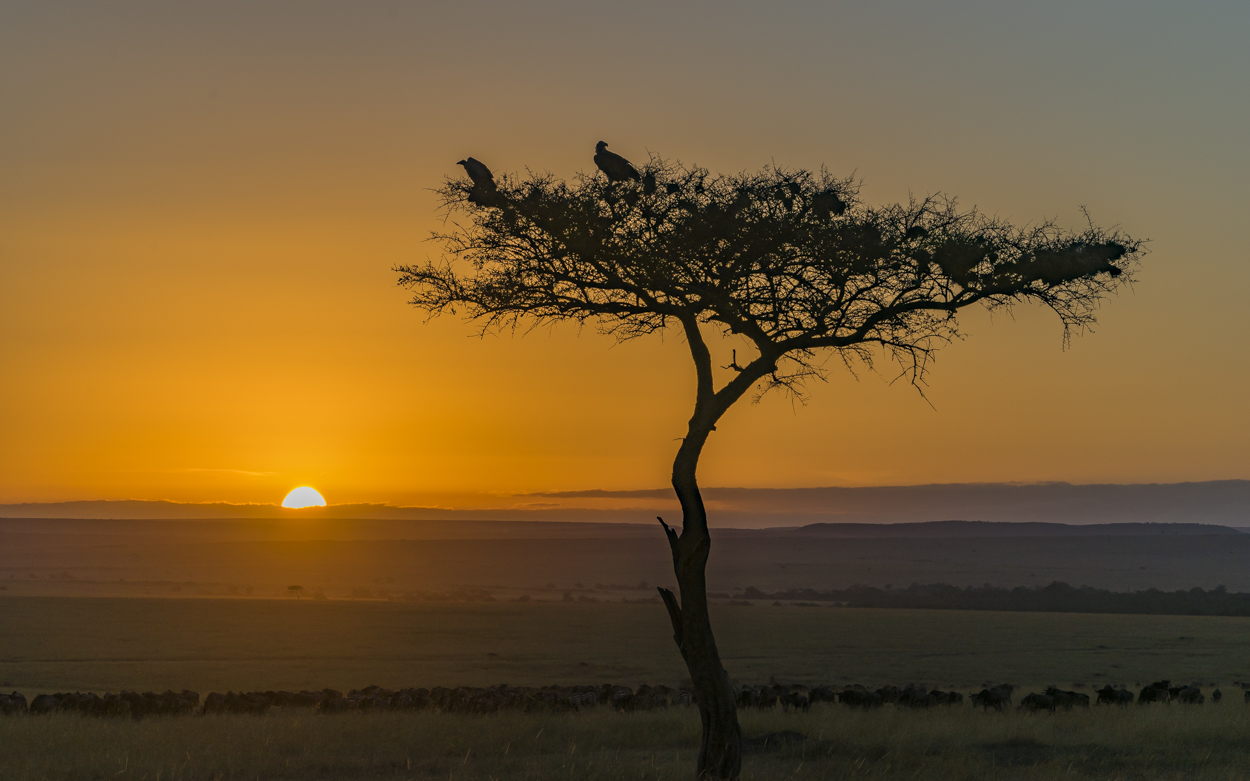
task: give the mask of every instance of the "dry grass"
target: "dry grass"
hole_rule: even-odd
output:
[[[689,779],[700,727],[694,711],[625,715],[602,710],[583,714],[474,716],[388,713],[326,717],[278,712],[262,718],[239,716],[110,721],[68,715],[0,720],[0,776],[15,781],[110,778],[191,781],[218,779],[574,779]],[[1163,706],[1041,715],[980,713],[967,707],[928,713],[887,709],[868,714],[827,706],[806,714],[743,714],[747,736],[788,729],[804,732],[810,740],[772,752],[751,752],[745,758],[743,779],[836,778],[1045,779],[1054,778],[1233,779],[1250,777],[1250,754],[1245,747],[1250,715],[1239,703],[1195,708]]]

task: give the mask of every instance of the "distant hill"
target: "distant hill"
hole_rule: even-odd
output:
[[[722,528],[804,527],[819,524],[915,524],[950,520],[1073,525],[1104,524],[1192,524],[1250,528],[1250,480],[1228,480],[1169,484],[1077,485],[1066,483],[1002,484],[947,484],[848,488],[830,487],[780,489],[713,487],[703,490],[711,525]],[[154,501],[89,501],[0,505],[0,518],[189,519],[249,519],[419,521],[548,521],[653,525],[656,514],[670,519],[680,512],[670,488],[622,491],[588,490],[484,497],[478,507],[405,507],[382,504],[337,505],[293,511],[271,504],[189,503]]]
[[[1241,531],[1231,527],[1209,524],[1187,523],[1149,523],[1071,524],[1032,522],[1018,523],[951,520],[917,523],[879,524],[851,523],[823,523],[811,524],[788,531],[795,536],[846,538],[960,538],[1134,536],[1161,536],[1239,535]]]

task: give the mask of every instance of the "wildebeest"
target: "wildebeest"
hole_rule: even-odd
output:
[[[26,714],[28,710],[28,703],[25,696],[15,691],[8,695],[0,694],[0,714],[5,715],[15,715]]]
[[[35,715],[51,713],[60,710],[61,704],[59,700],[55,696],[48,694],[39,694],[34,697],[29,706],[28,712]]]
[[[833,703],[838,701],[838,694],[833,688],[825,686],[817,686],[808,691],[809,702],[813,704],[820,703]]]
[[[667,686],[643,684],[636,689],[612,684],[569,686],[520,687],[503,684],[494,686],[421,689],[389,689],[374,685],[344,693],[330,689],[315,691],[266,691],[211,693],[201,701],[199,693],[188,691],[98,693],[64,692],[37,695],[29,704],[21,693],[0,694],[0,714],[11,715],[68,712],[101,717],[154,717],[199,712],[203,714],[263,714],[272,708],[315,709],[322,714],[382,711],[427,711],[484,715],[507,711],[515,712],[570,713],[607,704],[626,713],[694,703],[694,693],[688,688],[677,690]],[[867,710],[890,704],[912,708],[959,705],[965,701],[964,694],[909,684],[905,687],[884,686],[872,691],[859,683],[840,689],[828,686],[780,685],[774,681],[766,685],[742,687],[738,693],[739,707],[760,709],[780,704],[784,710],[808,711],[813,704],[835,702]],[[1091,695],[1051,687],[1023,698],[1018,709],[1030,712],[1089,707]],[[1201,705],[1206,700],[1197,685],[1172,686],[1170,681],[1157,681],[1142,689],[1138,702],[1172,702]],[[970,695],[972,705],[1001,712],[1011,703],[1012,686],[1003,684]],[[1135,700],[1133,692],[1107,685],[1097,691],[1097,704],[1129,705]],[[1211,694],[1213,702],[1221,699],[1217,688]],[[1250,705],[1250,691],[1245,692],[1245,701]]]
[[[1211,694],[1211,699],[1213,703],[1217,703],[1221,701],[1222,697],[1222,693],[1219,688],[1215,688]]]
[[[748,686],[739,690],[737,698],[738,708],[770,709],[783,702],[782,698],[791,693],[788,687],[772,685],[764,686]]]
[[[788,711],[791,706],[797,711],[808,712],[811,705],[811,701],[807,693],[801,692],[790,692],[783,695],[779,698],[783,711]]]
[[[270,707],[270,702],[259,692],[245,693],[237,693],[230,691],[223,695],[217,692],[211,693],[204,698],[204,702],[201,712],[206,715],[216,713],[224,714],[231,713],[261,715],[267,712]]]
[[[1023,698],[1018,709],[1029,711],[1035,711],[1046,710],[1051,712],[1055,712],[1056,704],[1054,698],[1044,694],[1034,693],[1030,693]]]
[[[1169,701],[1171,696],[1169,692],[1170,681],[1160,681],[1151,684],[1143,688],[1139,693],[1137,698],[1138,704],[1147,704],[1157,702],[1161,702],[1165,703]]]
[[[897,704],[902,694],[903,690],[896,686],[889,685],[876,689],[875,692],[881,696],[884,703]],[[861,690],[866,690],[861,687]]]
[[[935,703],[929,698],[929,691],[923,687],[920,687],[910,684],[903,689],[898,698],[898,704],[914,708],[926,708]]]
[[[979,705],[987,711],[991,708],[1001,712],[1005,707],[1011,704],[1011,691],[1002,687],[996,687],[988,689],[984,689],[971,697],[974,706]]]
[[[1204,703],[1205,698],[1201,691],[1195,686],[1188,686],[1180,689],[1174,697],[1182,704],[1200,705]]]
[[[747,687],[740,690],[737,695],[737,706],[740,708],[758,708],[761,699],[760,692],[756,689]]]
[[[859,707],[867,710],[880,707],[885,703],[885,699],[880,691],[874,692],[853,688],[846,688],[838,696],[842,703],[852,707]]]
[[[1045,694],[1053,699],[1056,705],[1065,709],[1070,709],[1074,707],[1082,707],[1087,708],[1091,705],[1089,695],[1077,692],[1060,690],[1052,686],[1045,689]]]
[[[1097,697],[1097,705],[1116,705],[1125,706],[1131,704],[1135,699],[1133,693],[1122,688],[1116,689],[1107,684],[1104,688],[1096,691]]]
[[[838,700],[841,704],[852,707],[863,707],[864,711],[885,705],[885,698],[880,691],[870,691],[861,686],[849,686],[838,692]]]
[[[928,695],[931,705],[962,705],[964,701],[964,697],[962,693],[953,691],[945,692],[936,689],[930,691]]]

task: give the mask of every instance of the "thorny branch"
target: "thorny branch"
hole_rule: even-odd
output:
[[[413,291],[411,303],[433,314],[463,311],[487,330],[558,321],[592,323],[621,339],[637,338],[680,324],[687,340],[698,339],[699,326],[709,325],[750,341],[758,356],[740,366],[734,358],[735,376],[720,390],[711,389],[711,364],[700,375],[701,404],[733,403],[746,385],[762,393],[777,387],[798,394],[806,380],[824,377],[822,353],[833,351],[848,365],[870,364],[878,351],[898,362],[913,384],[921,384],[937,347],[959,336],[955,313],[974,303],[997,309],[1026,301],[1040,302],[1059,314],[1066,338],[1093,325],[1099,302],[1129,279],[1144,251],[1143,242],[1090,224],[1080,232],[1063,232],[1051,221],[1019,228],[973,211],[960,211],[954,200],[939,195],[876,208],[862,203],[857,182],[817,172],[771,169],[732,176],[718,176],[653,157],[642,169],[658,183],[649,195],[636,183],[609,184],[599,177],[581,175],[566,183],[549,175],[505,176],[488,204],[473,197],[470,183],[448,179],[439,192],[450,214],[467,213],[469,221],[433,236],[446,250],[440,262],[398,267],[400,283]]]

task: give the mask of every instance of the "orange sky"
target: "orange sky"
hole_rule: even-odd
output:
[[[749,5],[581,4],[219,3],[209,5],[14,3],[0,12],[0,502],[117,498],[279,502],[292,486],[313,484],[331,501],[467,506],[503,492],[662,487],[692,399],[689,360],[679,338],[623,344],[572,327],[477,339],[454,318],[426,323],[394,285],[393,265],[438,256],[426,237],[440,219],[430,190],[471,154],[498,171],[549,170],[563,177],[590,168],[595,140],[637,160],[648,150],[729,173],[774,162],[862,175],[869,201],[943,190],[1017,223],[1049,217],[1079,228],[1081,204],[1100,222],[1153,240],[1135,289],[1108,304],[1097,331],[1063,350],[1057,318],[1039,309],[963,317],[969,338],[941,352],[925,400],[904,383],[838,370],[800,406],[779,395],[734,409],[716,432],[701,467],[703,484],[778,487],[980,481],[1139,482],[1250,478],[1246,288],[1250,264],[1241,236],[1246,198],[1250,10],[1234,2],[1184,10],[1114,3],[1005,9],[990,3],[790,4],[782,11]]]

